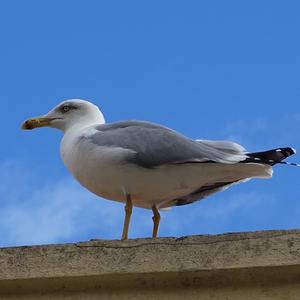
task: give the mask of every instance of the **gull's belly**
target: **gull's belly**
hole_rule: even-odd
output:
[[[126,194],[130,194],[134,205],[142,207],[150,208],[154,205],[160,206],[159,204],[191,193],[204,184],[205,177],[201,179],[199,169],[192,167],[195,170],[183,169],[181,165],[176,168],[161,167],[157,169],[145,169],[131,165],[123,166],[110,164],[110,165],[97,164],[102,167],[100,172],[96,163],[83,173],[74,171],[74,175],[80,183],[92,192],[102,197],[116,201],[125,202],[126,198]],[[197,171],[197,175],[192,171]]]
[[[87,158],[82,158],[69,168],[71,172],[78,181],[90,191],[102,197],[117,201],[125,202],[126,194],[130,194],[134,205],[149,208],[167,200],[176,198],[187,194],[196,189],[199,184],[199,178],[196,180],[191,180],[190,175],[180,172],[181,167],[176,168],[167,168],[163,167],[156,169],[147,169],[130,164],[126,164],[105,158],[96,160],[90,156]],[[186,180],[188,176],[190,180]]]

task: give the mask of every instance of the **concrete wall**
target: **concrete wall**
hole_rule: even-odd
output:
[[[272,231],[217,235],[194,236],[179,238],[139,239],[122,242],[118,241],[97,240],[83,243],[26,247],[4,248],[0,249],[0,299],[202,299],[221,300],[232,299],[270,299],[300,300],[300,230],[289,231]]]

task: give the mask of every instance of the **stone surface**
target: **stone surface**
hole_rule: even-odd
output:
[[[52,245],[6,248],[0,249],[0,299],[99,299],[100,294],[104,299],[183,299],[218,299],[300,299],[300,230],[284,230],[216,235],[193,236],[177,238],[139,239],[124,241],[97,240],[72,244]]]

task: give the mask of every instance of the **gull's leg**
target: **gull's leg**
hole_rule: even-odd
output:
[[[128,239],[128,231],[129,227],[130,219],[132,213],[132,209],[133,205],[132,204],[131,197],[130,195],[126,195],[125,213],[125,218],[124,223],[122,236],[122,240],[124,240]]]
[[[153,221],[153,232],[152,237],[155,238],[157,237],[158,229],[159,228],[160,216],[159,212],[156,206],[154,206],[152,207],[153,215],[152,219]]]

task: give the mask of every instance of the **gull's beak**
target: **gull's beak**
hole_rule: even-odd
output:
[[[31,118],[27,120],[21,125],[21,129],[26,130],[30,130],[35,128],[49,126],[49,124],[54,120],[58,118],[52,118],[41,116],[42,117],[37,117]]]

